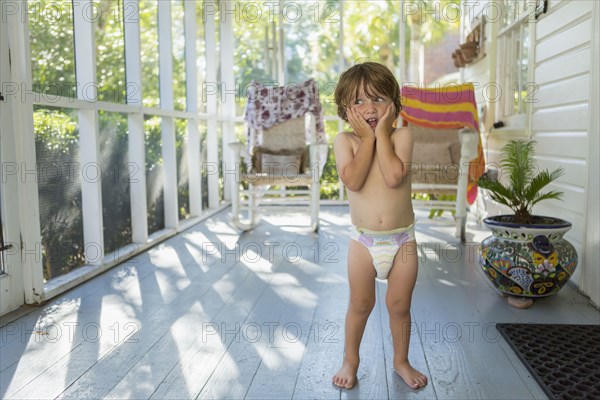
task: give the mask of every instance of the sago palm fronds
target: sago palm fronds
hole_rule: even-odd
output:
[[[489,191],[491,199],[512,209],[515,214],[515,223],[533,223],[531,212],[533,206],[540,201],[550,199],[560,199],[564,193],[557,191],[540,192],[544,187],[564,174],[563,168],[558,168],[552,172],[545,170],[537,172],[537,165],[534,160],[534,147],[535,141],[522,141],[512,140],[503,147],[502,152],[503,156],[500,164],[503,173],[507,174],[507,183],[503,184],[499,180],[493,179],[485,175],[478,179],[478,185]]]

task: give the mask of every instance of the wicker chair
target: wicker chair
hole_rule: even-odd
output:
[[[259,222],[261,213],[282,208],[286,210],[295,209],[307,213],[310,217],[310,226],[313,231],[318,230],[320,195],[320,180],[323,156],[327,151],[327,145],[313,141],[307,145],[305,135],[307,124],[313,123],[312,133],[314,131],[313,119],[308,116],[294,118],[263,130],[257,135],[259,143],[250,146],[250,152],[240,141],[229,145],[234,153],[237,179],[232,183],[232,223],[241,230],[253,229]]]

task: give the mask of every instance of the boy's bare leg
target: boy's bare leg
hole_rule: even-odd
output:
[[[357,379],[356,375],[359,364],[359,348],[367,321],[375,303],[375,279],[376,273],[373,267],[371,255],[363,245],[354,240],[350,240],[348,254],[348,276],[350,292],[350,299],[345,321],[345,333],[344,360],[341,369],[333,376],[332,381],[336,386],[349,389],[355,385]]]
[[[394,260],[394,265],[388,276],[388,286],[386,296],[386,302],[390,319],[390,326],[393,339],[394,357],[393,362],[396,373],[413,389],[424,387],[427,383],[427,377],[409,364],[408,356],[410,337],[410,326],[411,320],[410,309],[412,294],[417,277],[418,261],[416,242],[411,241],[404,244],[399,250]]]

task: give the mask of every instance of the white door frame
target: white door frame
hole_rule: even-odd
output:
[[[35,141],[33,122],[33,109],[31,68],[28,21],[23,15],[27,15],[27,0],[16,0],[10,3],[10,7],[3,7],[0,20],[1,66],[0,77],[4,99],[1,105],[1,167],[3,222],[5,229],[5,240],[13,243],[12,252],[5,252],[6,268],[0,283],[2,291],[0,315],[17,308],[24,303],[30,304],[41,303],[44,297],[38,191],[36,168]]]
[[[0,243],[4,250],[0,252],[0,315],[14,310],[24,303],[24,293],[20,255],[18,208],[18,179],[17,164],[15,158],[15,152],[14,133],[10,97],[6,92],[10,87],[10,69],[8,53],[8,37],[7,24],[2,17],[0,24],[0,80],[1,84],[0,91],[2,95],[0,99],[0,194],[0,215],[2,223],[2,234],[4,243]]]
[[[18,215],[15,211],[18,207],[16,183],[17,179],[12,174],[17,163],[10,159],[9,149],[14,142],[10,136],[12,136],[11,121],[7,116],[9,107],[0,100],[0,118],[2,122],[0,129],[0,163],[2,170],[2,178],[0,182],[0,214],[2,225],[3,243],[0,243],[3,251],[0,251],[0,315],[14,310],[24,304],[24,292],[20,254]]]

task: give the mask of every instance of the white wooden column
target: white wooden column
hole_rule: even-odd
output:
[[[284,18],[283,12],[284,8],[284,0],[279,0],[278,25],[277,46],[275,46],[277,50],[278,66],[277,75],[277,79],[280,86],[286,85],[287,63],[285,57],[285,41],[284,24],[283,26]]]
[[[164,208],[165,228],[176,228],[178,224],[177,173],[175,129],[174,118],[170,116],[162,116],[161,121],[161,131],[163,166]],[[173,61],[171,23],[171,1],[158,1],[158,27],[159,49],[159,77],[160,99],[160,108],[164,110],[173,111],[174,107],[173,90]]]
[[[219,188],[218,173],[220,164],[218,154],[217,113],[218,90],[217,75],[217,57],[215,33],[215,13],[219,6],[214,2],[205,0],[204,7],[205,34],[206,54],[206,80],[202,86],[203,90],[202,100],[206,101],[207,123],[207,157],[204,167],[207,171],[208,183],[208,200],[209,208],[213,208],[219,206]]]
[[[20,231],[20,253],[22,272],[22,284],[25,300],[27,304],[39,303],[44,300],[43,275],[42,265],[38,186],[36,172],[36,163],[35,140],[33,124],[33,109],[32,96],[23,96],[11,102],[15,159],[20,173],[16,187],[19,205],[17,212]],[[20,84],[27,88],[32,88],[32,76],[28,22],[26,17],[23,21],[21,12],[11,13],[7,12],[1,16],[6,19],[8,36],[11,59],[10,78],[11,82]],[[27,10],[27,1],[20,0],[13,3],[18,11]],[[5,97],[9,94],[3,90]]]
[[[600,118],[597,110],[600,105],[600,67],[593,61],[590,66],[591,73],[590,90],[588,145],[588,152],[587,159],[588,167],[586,208],[585,213],[587,217],[585,241],[585,254],[580,256],[582,260],[582,288],[590,297],[593,303],[600,306],[600,229],[597,222],[600,218],[600,209],[598,201],[600,197],[598,179],[600,172],[600,164],[598,158],[600,151]],[[597,1],[592,8],[592,17],[593,29],[591,46],[591,60],[598,60],[600,53],[600,5]]]
[[[101,265],[104,257],[104,245],[101,182],[101,167],[99,161],[98,114],[96,109],[80,109],[78,113],[79,125],[79,148],[82,177],[81,181],[84,242],[86,263],[94,265]],[[94,0],[81,0],[73,3],[75,59],[77,87],[77,97],[81,100],[93,102],[97,102],[96,63],[95,20],[93,13],[95,9]]]
[[[220,64],[221,80],[221,108],[222,130],[222,162],[224,185],[224,200],[231,200],[231,185],[235,179],[235,169],[233,153],[228,145],[235,140],[235,126],[236,98],[237,94],[233,67],[234,63],[233,50],[234,42],[233,27],[233,23],[237,6],[235,1],[226,1],[221,3],[220,34],[220,52],[221,60]]]
[[[186,97],[187,111],[195,115],[193,118],[189,119],[187,124],[188,132],[188,140],[189,154],[188,158],[189,178],[189,196],[190,212],[191,216],[199,216],[202,212],[201,179],[200,146],[200,138],[198,112],[198,82],[197,78],[198,74],[196,62],[197,55],[196,48],[196,1],[184,1],[185,29],[185,54],[186,76]]]
[[[399,4],[400,8],[400,16],[399,39],[399,65],[397,74],[398,74],[397,78],[402,86],[406,79],[406,74],[405,45],[405,38],[406,34],[405,32],[406,24],[406,17],[404,11],[404,0],[400,0]]]
[[[139,107],[139,111],[128,114],[128,169],[129,173],[132,238],[133,243],[146,243],[148,239],[147,206],[147,197],[145,163],[145,139],[143,115],[141,111],[143,90],[142,83],[141,58],[141,45],[139,19],[139,0],[124,0],[124,9],[128,11],[128,17],[124,22],[126,71],[127,104]]]
[[[340,2],[339,30],[338,51],[338,77],[343,72],[345,68],[344,47],[344,6],[344,2]],[[343,201],[345,196],[345,186],[340,178],[338,176],[338,200]],[[342,132],[344,128],[344,122],[340,117],[338,120],[338,132]]]

